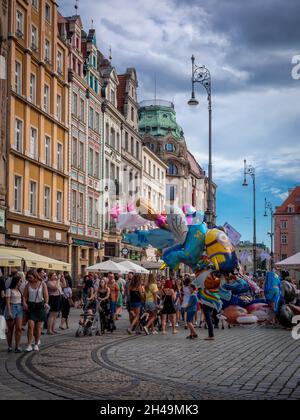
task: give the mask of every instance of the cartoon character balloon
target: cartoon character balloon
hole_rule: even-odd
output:
[[[225,274],[233,273],[238,266],[238,260],[234,248],[225,232],[219,229],[215,228],[208,231],[205,239],[205,243],[207,251],[208,256],[211,260],[215,266],[217,270],[219,270]]]
[[[190,267],[195,271],[197,268],[202,255],[204,251],[205,241],[205,237],[207,233],[207,227],[205,223],[203,223],[203,213],[197,211],[193,219],[193,224],[189,226],[188,233],[185,241],[183,245],[180,244],[166,250],[163,254],[162,258],[167,266],[168,266],[172,269],[176,269],[180,263],[182,263]]]

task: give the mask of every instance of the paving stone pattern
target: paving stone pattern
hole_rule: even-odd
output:
[[[54,337],[43,336],[43,345],[40,352],[20,355],[7,354],[5,342],[0,342],[0,399],[82,399],[111,400],[118,399],[175,400],[232,399],[300,399],[300,341],[293,340],[289,331],[259,327],[243,327],[216,331],[216,342],[204,342],[207,332],[199,329],[199,339],[190,341],[185,339],[186,331],[181,328],[179,335],[173,335],[169,332],[166,336],[128,336],[126,332],[127,320],[123,318],[118,324],[118,329],[115,333],[97,337],[75,338],[75,330],[79,315],[79,311],[73,310],[70,330]]]

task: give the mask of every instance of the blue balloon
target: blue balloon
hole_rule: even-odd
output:
[[[172,269],[176,269],[178,265],[182,263],[190,267],[195,271],[198,267],[199,263],[204,251],[205,243],[205,237],[208,229],[205,223],[203,223],[203,213],[197,211],[193,219],[193,224],[189,226],[188,234],[185,241],[183,245],[177,245],[166,250],[164,253],[162,258],[167,265]]]
[[[244,294],[251,293],[251,290],[248,284],[245,280],[241,279],[237,279],[236,281],[229,283],[224,284],[224,288],[231,291],[233,295],[239,295]]]
[[[273,272],[268,272],[266,276],[265,284],[264,288],[265,298],[268,304],[273,304],[274,306],[274,311],[277,315],[279,313],[280,305],[283,300],[282,297],[281,285],[281,281],[278,275]]]
[[[131,244],[131,245],[143,248],[147,248],[150,245],[158,249],[164,249],[173,246],[176,242],[172,233],[166,230],[162,229],[155,229],[151,230],[138,230],[133,233],[125,234],[123,237],[123,242]]]

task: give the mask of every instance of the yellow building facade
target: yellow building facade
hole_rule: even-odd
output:
[[[8,180],[7,243],[25,246],[35,252],[53,257],[64,261],[68,261],[68,180],[69,174],[68,161],[69,99],[68,88],[68,49],[66,44],[60,37],[58,30],[58,17],[57,2],[50,0],[30,1],[12,0],[9,27],[10,57],[8,69],[9,102],[8,125],[9,123]]]

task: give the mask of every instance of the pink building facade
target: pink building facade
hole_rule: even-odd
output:
[[[288,197],[281,206],[277,207],[274,216],[275,250],[274,259],[275,257],[275,262],[278,262],[300,252],[300,186],[290,190]],[[299,281],[299,273],[292,273]]]

